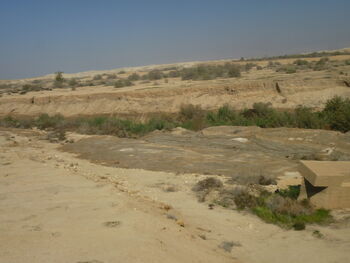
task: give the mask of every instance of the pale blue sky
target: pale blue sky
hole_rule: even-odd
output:
[[[110,69],[119,67],[187,61],[288,54],[309,51],[350,47],[350,0],[296,0],[292,1],[274,0],[152,0],[143,1],[133,0],[126,1],[90,0],[62,0],[58,1],[44,0],[0,0],[0,79],[31,77],[51,73],[59,70],[69,73],[89,70]]]

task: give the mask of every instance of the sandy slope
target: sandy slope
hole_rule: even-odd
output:
[[[58,151],[58,145],[39,140],[33,132],[15,131],[1,131],[0,136],[1,151],[0,156],[0,262],[124,262],[251,262],[255,263],[292,262],[308,262],[312,263],[347,262],[350,255],[350,229],[348,221],[328,227],[309,226],[306,231],[299,232],[283,230],[273,225],[265,224],[253,215],[227,210],[217,207],[210,211],[206,204],[199,204],[190,189],[194,183],[204,176],[192,174],[179,174],[107,167],[76,158],[71,154]],[[225,241],[232,241],[236,243],[231,252],[226,252],[218,246]],[[311,235],[315,228],[325,235],[321,240]],[[175,192],[164,191],[169,185],[176,188]],[[176,217],[178,221],[168,218],[168,214],[172,218]]]
[[[6,93],[0,94],[0,116],[13,115],[38,115],[42,113],[54,114],[59,113],[65,116],[109,114],[124,115],[142,115],[162,112],[171,113],[178,112],[182,104],[193,104],[209,110],[216,109],[223,105],[228,104],[239,109],[252,106],[256,102],[270,102],[276,108],[294,108],[299,105],[305,105],[311,107],[323,107],[326,101],[336,96],[350,97],[350,89],[347,85],[347,75],[350,75],[350,66],[344,66],[322,71],[299,71],[294,74],[287,74],[268,69],[259,70],[253,69],[248,72],[242,72],[242,78],[219,79],[200,81],[183,81],[179,78],[162,79],[155,81],[135,81],[135,86],[116,89],[112,86],[79,87],[74,90],[68,88],[49,91],[33,91],[26,94],[12,93]],[[130,71],[146,74],[150,68],[164,68],[163,65],[129,69]],[[335,56],[332,60],[350,58],[350,56]],[[84,76],[90,80],[93,76],[93,72],[88,72]],[[293,62],[291,59],[280,60],[285,64]],[[320,59],[310,57],[309,61]],[[261,61],[257,63],[267,64],[267,61]],[[123,78],[131,73],[125,73]],[[19,83],[26,80],[17,80]]]

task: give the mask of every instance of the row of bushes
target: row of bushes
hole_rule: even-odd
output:
[[[169,129],[180,126],[187,129],[198,130],[211,126],[227,125],[240,126],[258,126],[263,128],[284,127],[293,127],[311,129],[330,129],[345,132],[350,131],[350,99],[344,99],[339,97],[335,97],[327,102],[325,108],[321,111],[315,111],[306,107],[298,107],[292,111],[283,111],[272,108],[270,104],[262,103],[255,103],[252,108],[238,111],[226,105],[215,111],[206,112],[198,106],[190,105],[184,105],[176,116],[167,116],[161,115],[146,122],[140,122],[129,120],[124,120],[114,117],[84,117],[72,119],[66,119],[60,115],[51,116],[44,114],[35,119],[16,119],[9,117],[0,120],[0,125],[10,127],[17,127],[24,128],[37,127],[41,129],[45,129],[49,128],[58,129],[75,130],[82,133],[119,135],[123,137],[140,136],[155,130],[160,130]]]
[[[325,70],[330,68],[334,66],[345,65],[347,65],[347,60],[341,62],[337,62],[331,61],[326,57],[324,57],[317,61],[311,61],[311,62],[304,60],[300,59],[296,60],[291,64],[286,64],[282,65],[281,63],[277,62],[270,61],[268,64],[268,68],[275,69],[276,72],[283,72],[288,74],[295,73],[299,70],[312,70],[316,71]],[[342,64],[337,64],[340,63]]]
[[[241,74],[241,70],[249,70],[257,65],[248,62],[245,66],[241,66],[231,63],[227,63],[223,65],[208,65],[204,64],[182,69],[170,68],[169,72],[158,70],[153,70],[142,76],[136,73],[134,73],[127,78],[131,81],[144,80],[148,80],[152,81],[161,79],[166,78],[175,78],[179,77],[183,80],[207,80],[219,78],[229,78],[240,77]]]
[[[309,58],[324,57],[333,56],[346,55],[350,55],[350,52],[348,51],[325,51],[323,52],[316,52],[304,54],[295,54],[278,56],[266,57],[260,58],[256,58],[248,59],[248,61],[259,61],[268,60],[285,59],[296,58],[294,59],[305,58]]]

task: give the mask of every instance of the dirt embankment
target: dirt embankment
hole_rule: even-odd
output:
[[[293,108],[299,105],[306,105],[312,107],[322,107],[326,101],[336,95],[350,97],[350,89],[340,81],[332,79],[308,80],[270,80],[266,81],[258,80],[224,80],[189,82],[177,82],[160,87],[150,87],[136,86],[117,90],[111,87],[80,88],[75,91],[67,90],[59,90],[39,92],[30,92],[24,95],[18,95],[4,96],[0,98],[0,115],[5,116],[10,114],[15,115],[34,116],[43,113],[54,114],[59,113],[68,117],[80,115],[119,114],[146,114],[158,112],[172,113],[177,112],[182,104],[189,104],[200,105],[205,109],[215,109],[225,104],[229,104],[237,108],[249,107],[256,102],[271,102],[274,107],[281,108]]]

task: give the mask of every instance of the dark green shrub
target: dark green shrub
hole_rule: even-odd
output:
[[[296,60],[292,63],[298,66],[304,66],[309,64],[308,61],[300,59]]]
[[[63,88],[65,79],[63,77],[63,72],[59,71],[55,73],[55,80],[53,86],[56,88]]]
[[[332,99],[327,101],[326,105],[323,111],[326,117],[331,128],[332,129],[344,132],[346,132],[350,131],[350,99],[347,98],[335,97]]]
[[[312,109],[302,106],[300,106],[295,109],[294,113],[295,119],[295,126],[299,128],[314,129],[320,129],[325,128],[327,124],[325,119],[321,113],[317,112],[313,112]]]
[[[119,79],[121,80],[117,80],[114,85],[115,88],[120,88],[130,86],[134,85],[133,84],[130,80],[126,79]]]
[[[40,129],[54,128],[58,128],[59,127],[63,124],[64,120],[64,118],[62,115],[58,114],[54,115],[55,116],[50,116],[47,114],[41,114],[35,121],[35,126],[36,126]]]
[[[237,209],[242,210],[246,208],[250,208],[249,209],[256,207],[258,204],[257,197],[254,196],[250,194],[246,191],[241,191],[234,196],[234,201],[236,205]]]
[[[305,230],[305,223],[303,222],[295,222],[293,225],[294,230],[298,231]]]
[[[102,76],[98,74],[99,75],[95,75],[93,78],[93,80],[101,80],[102,78]]]
[[[131,74],[129,77],[128,75],[128,80],[131,81],[137,81],[141,79],[140,75],[136,74],[138,73],[135,73]]]
[[[143,77],[146,79],[151,80],[158,80],[163,78],[164,76],[162,72],[163,71],[157,70],[153,70],[151,71]]]
[[[72,87],[74,87],[78,85],[78,81],[74,78],[73,78],[69,80],[68,85]]]
[[[199,105],[187,104],[185,105],[181,105],[180,111],[179,113],[180,119],[185,121],[187,120],[191,120],[196,118],[199,116],[203,116],[204,111],[202,109]]]
[[[292,199],[297,200],[298,197],[300,193],[300,185],[295,185],[297,186],[290,186],[286,189],[282,189],[277,191],[276,193],[286,198],[287,197]]]
[[[278,67],[280,68],[277,68],[276,72],[283,72],[287,74],[292,74],[297,72],[295,71],[297,71],[295,66],[290,64],[286,65],[285,65]]]
[[[245,71],[249,71],[250,70],[256,66],[256,64],[252,63],[247,63],[247,65],[246,63],[244,67]]]
[[[169,78],[176,78],[181,76],[181,73],[177,70],[173,70],[169,72],[168,75]]]

